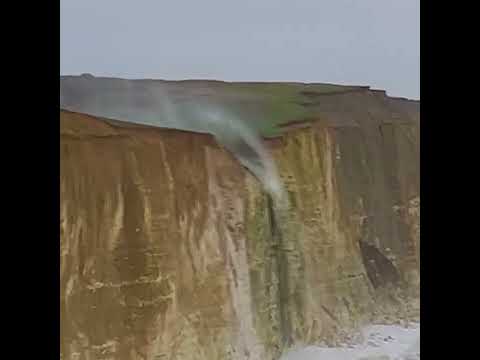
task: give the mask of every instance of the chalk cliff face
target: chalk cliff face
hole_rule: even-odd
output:
[[[283,350],[302,344],[333,344],[348,340],[362,324],[376,322],[386,323],[416,319],[419,315],[419,229],[420,223],[419,102],[388,98],[384,93],[366,90],[358,93],[334,95],[322,99],[318,117],[308,123],[285,126],[282,135],[265,141],[274,156],[288,195],[288,208],[278,208],[265,192],[260,183],[209,135],[116,122],[61,110],[61,179],[61,353],[63,359],[135,359],[170,360],[278,359]]]

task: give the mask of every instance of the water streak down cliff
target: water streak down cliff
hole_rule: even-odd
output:
[[[60,111],[61,179],[61,351],[63,359],[137,359],[170,360],[277,359],[283,350],[300,344],[335,343],[347,340],[360,325],[373,322],[393,322],[417,318],[419,314],[419,180],[419,103],[402,99],[391,99],[381,92],[365,90],[333,94],[316,101],[316,116],[307,122],[286,127],[281,135],[264,141],[274,156],[289,198],[288,209],[279,212],[260,184],[234,157],[207,134],[122,123],[66,111]]]

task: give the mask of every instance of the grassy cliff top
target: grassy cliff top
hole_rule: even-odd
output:
[[[157,126],[175,128],[175,124],[167,119],[159,118],[165,106],[160,103],[167,93],[169,100],[188,122],[198,124],[198,120],[188,111],[190,104],[207,103],[222,107],[232,114],[245,121],[265,137],[278,136],[284,129],[282,125],[324,118],[332,119],[335,113],[354,113],[355,103],[359,101],[358,94],[379,93],[385,95],[384,92],[372,91],[366,86],[349,86],[317,83],[243,82],[227,82],[207,80],[191,80],[175,81],[143,79],[133,80],[82,75],[80,76],[61,76],[61,108],[72,111],[88,113],[125,121],[140,122]]]

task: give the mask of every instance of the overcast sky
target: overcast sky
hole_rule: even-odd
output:
[[[61,75],[88,73],[99,76],[110,76],[130,78],[189,79],[213,79],[229,81],[280,81],[323,82],[354,85],[366,85],[387,90],[389,95],[419,99],[419,4],[419,0],[61,0]]]

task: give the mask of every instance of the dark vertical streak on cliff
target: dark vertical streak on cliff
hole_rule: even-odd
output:
[[[282,235],[278,220],[278,215],[275,210],[274,202],[271,196],[267,194],[267,201],[269,220],[272,239],[272,245],[274,252],[276,267],[277,267],[276,271],[278,278],[278,305],[279,309],[282,345],[288,348],[293,343],[291,322],[288,305],[289,298],[288,260],[282,246]]]

